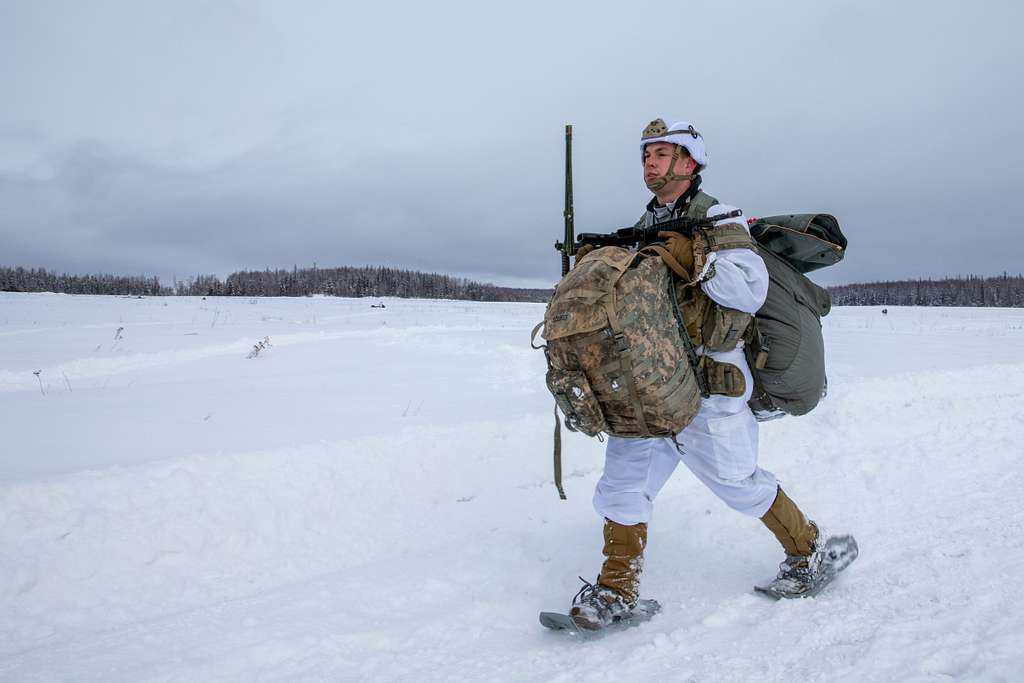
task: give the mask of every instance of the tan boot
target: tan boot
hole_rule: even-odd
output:
[[[756,590],[777,599],[815,596],[858,557],[859,549],[853,535],[830,536],[813,521],[809,521],[779,487],[776,498],[768,512],[761,518],[765,525],[771,530],[785,550],[787,559],[780,564],[779,572],[775,579],[765,585],[755,586]]]
[[[630,526],[622,525],[606,519],[603,532],[605,541],[603,551],[605,558],[599,578],[598,583],[613,590],[622,596],[626,603],[631,606],[635,604],[639,593],[639,580],[642,569],[644,551],[647,541],[647,525],[643,523]]]
[[[761,520],[765,525],[775,536],[783,547],[787,555],[802,556],[809,556],[813,551],[818,535],[818,530],[815,524],[807,519],[793,501],[792,501],[779,486],[776,498],[771,507]]]
[[[580,628],[594,629],[603,627],[630,611],[637,603],[639,591],[639,579],[642,569],[643,553],[647,540],[647,525],[643,523],[629,526],[606,520],[604,527],[604,562],[596,585],[587,583],[574,599],[570,615]]]

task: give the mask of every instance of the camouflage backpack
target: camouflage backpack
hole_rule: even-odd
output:
[[[544,321],[534,328],[533,337],[542,325],[547,343],[544,347],[548,363],[546,380],[569,429],[593,436],[605,433],[625,437],[673,436],[687,426],[700,409],[701,394],[697,373],[706,379],[713,392],[742,396],[745,381],[737,367],[704,356],[698,361],[676,301],[674,277],[656,249],[646,248],[634,253],[619,247],[604,247],[587,254],[559,283],[545,313]]]

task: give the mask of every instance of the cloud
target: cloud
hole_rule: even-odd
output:
[[[147,9],[118,2],[87,8],[64,7],[56,21],[45,3],[4,7],[0,23],[0,58],[21,68],[0,71],[6,107],[0,114],[0,263],[69,270],[155,273],[165,277],[248,268],[380,264],[459,274],[485,274],[500,282],[549,284],[560,266],[551,244],[562,235],[563,124],[575,123],[575,187],[577,230],[602,231],[633,223],[649,197],[640,181],[637,137],[651,118],[681,116],[694,121],[708,140],[711,158],[704,188],[753,215],[820,209],[838,215],[850,240],[848,259],[817,276],[826,282],[1017,270],[1024,254],[1008,204],[1024,180],[1018,161],[1024,150],[1015,119],[1023,102],[1011,71],[1024,55],[1013,33],[1023,11],[1013,3],[990,3],[982,13],[955,4],[798,4],[781,8],[742,3],[623,6],[599,3],[494,8],[474,4],[374,8],[312,3],[299,10],[273,2],[217,5],[187,2]]]

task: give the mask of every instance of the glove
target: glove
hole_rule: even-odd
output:
[[[576,252],[574,258],[574,267],[589,253],[594,250],[594,246],[589,244],[585,244],[579,248]]]
[[[658,237],[664,240],[666,249],[692,278],[694,269],[694,260],[693,243],[692,239],[680,233],[663,231],[658,233]]]

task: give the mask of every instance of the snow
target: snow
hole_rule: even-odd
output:
[[[1024,561],[1024,447],[1024,310],[838,308],[825,320],[831,395],[813,414],[763,424],[761,464],[780,476],[792,496],[828,529],[856,534],[862,557],[816,599],[774,603],[751,593],[751,585],[773,575],[782,553],[761,523],[729,511],[681,467],[657,501],[642,591],[665,607],[650,623],[583,643],[539,627],[538,611],[565,608],[583,576],[592,579],[599,567],[600,525],[589,499],[602,467],[602,445],[579,435],[564,434],[567,501],[559,501],[550,479],[552,401],[543,386],[543,354],[528,347],[529,331],[542,315],[542,305],[400,300],[309,299],[130,298],[0,293],[0,681],[346,680],[1017,681],[1024,666],[1024,599],[1016,586]],[[266,336],[272,345],[251,360],[245,357]]]

